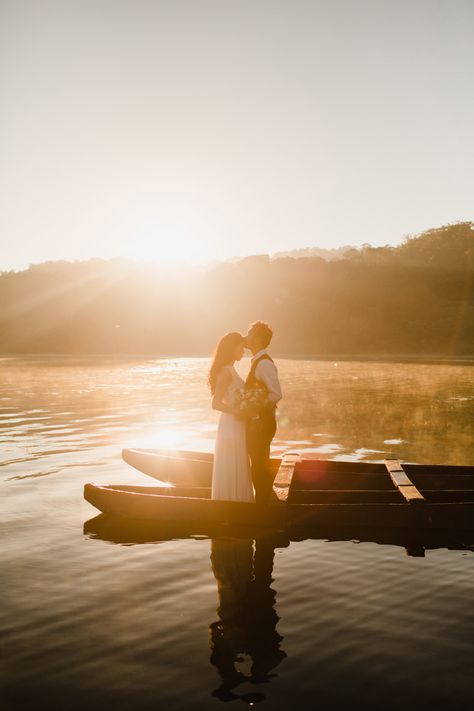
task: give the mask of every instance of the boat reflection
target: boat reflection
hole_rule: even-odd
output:
[[[282,540],[282,535],[269,535],[254,539],[213,538],[211,542],[211,565],[217,584],[219,603],[217,610],[219,619],[209,626],[210,661],[217,669],[222,681],[219,687],[211,695],[223,701],[240,699],[250,705],[266,699],[263,693],[237,693],[235,689],[243,683],[258,684],[269,682],[277,674],[273,671],[287,655],[280,647],[283,638],[276,629],[279,618],[275,609],[276,591],[271,587],[275,547],[289,544],[288,539]],[[246,661],[250,668],[245,671],[237,667]]]
[[[424,556],[425,551],[441,548],[452,550],[474,550],[474,522],[472,530],[462,529],[439,530],[435,529],[409,529],[351,526],[326,526],[289,529],[283,532],[254,526],[245,527],[241,526],[230,527],[224,524],[184,523],[166,524],[149,521],[138,521],[104,514],[100,514],[84,522],[84,534],[89,537],[124,545],[148,543],[161,543],[172,540],[200,537],[212,539],[261,540],[273,540],[275,547],[287,546],[290,541],[297,542],[310,539],[331,542],[340,541],[365,542],[404,548],[408,556]]]
[[[289,542],[311,538],[338,541],[368,542],[399,547],[401,554],[416,557],[424,556],[426,551],[441,548],[474,552],[474,531],[406,531],[389,529],[376,531],[350,529],[339,529],[275,534],[271,533],[254,539],[221,537],[211,539],[211,563],[217,586],[219,604],[217,609],[218,619],[209,626],[210,661],[219,674],[220,684],[211,692],[211,696],[223,702],[240,701],[250,706],[266,701],[267,697],[260,685],[270,683],[278,677],[279,665],[288,656],[282,647],[284,638],[276,629],[280,618],[276,610],[276,591],[272,588],[275,548],[288,546]],[[323,708],[329,708],[332,704],[326,704],[327,697],[323,701]],[[369,708],[383,708],[385,699],[378,705]],[[283,675],[286,669],[282,664]]]
[[[347,527],[284,531],[200,524],[166,525],[143,521],[132,521],[101,514],[85,522],[84,533],[89,537],[124,545],[164,542],[179,539],[206,538],[211,540],[211,565],[217,585],[218,598],[217,619],[209,625],[210,662],[216,670],[221,682],[211,691],[211,696],[223,702],[239,700],[248,705],[254,705],[266,699],[260,685],[270,682],[278,675],[276,670],[287,655],[282,648],[283,638],[276,629],[280,618],[275,610],[276,593],[272,586],[275,550],[308,539],[339,541],[364,542],[400,548],[401,555],[424,556],[426,551],[442,548],[474,552],[474,531],[452,531],[389,529],[376,529]]]

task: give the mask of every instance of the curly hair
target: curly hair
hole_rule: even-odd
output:
[[[261,321],[257,321],[249,325],[249,330],[252,330],[255,335],[262,344],[262,347],[265,348],[269,345],[272,339],[273,333],[272,328],[266,323]]]

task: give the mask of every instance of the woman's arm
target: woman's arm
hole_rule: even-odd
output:
[[[223,399],[232,378],[231,374],[227,368],[223,368],[217,377],[216,388],[212,400],[212,407],[213,409],[231,414],[237,414],[237,410],[226,403],[225,403]]]

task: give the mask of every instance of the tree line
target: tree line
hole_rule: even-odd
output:
[[[73,354],[208,355],[220,336],[230,330],[244,330],[249,322],[259,319],[268,321],[274,328],[273,352],[283,355],[346,356],[408,355],[461,356],[474,355],[474,222],[464,222],[440,227],[406,239],[400,246],[345,248],[341,258],[328,260],[317,256],[272,258],[263,254],[217,265],[171,269],[155,264],[142,265],[123,259],[106,260],[94,259],[83,262],[47,262],[19,272],[0,273],[0,350],[2,354],[69,353]]]

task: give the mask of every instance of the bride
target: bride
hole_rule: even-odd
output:
[[[244,382],[240,377],[234,367],[234,363],[243,357],[245,339],[239,332],[229,332],[218,343],[208,377],[208,381],[212,396],[212,408],[221,411],[215,445],[212,481],[212,499],[253,502],[255,500],[246,443],[246,432],[245,421],[239,418],[238,399],[240,389],[244,387]]]

